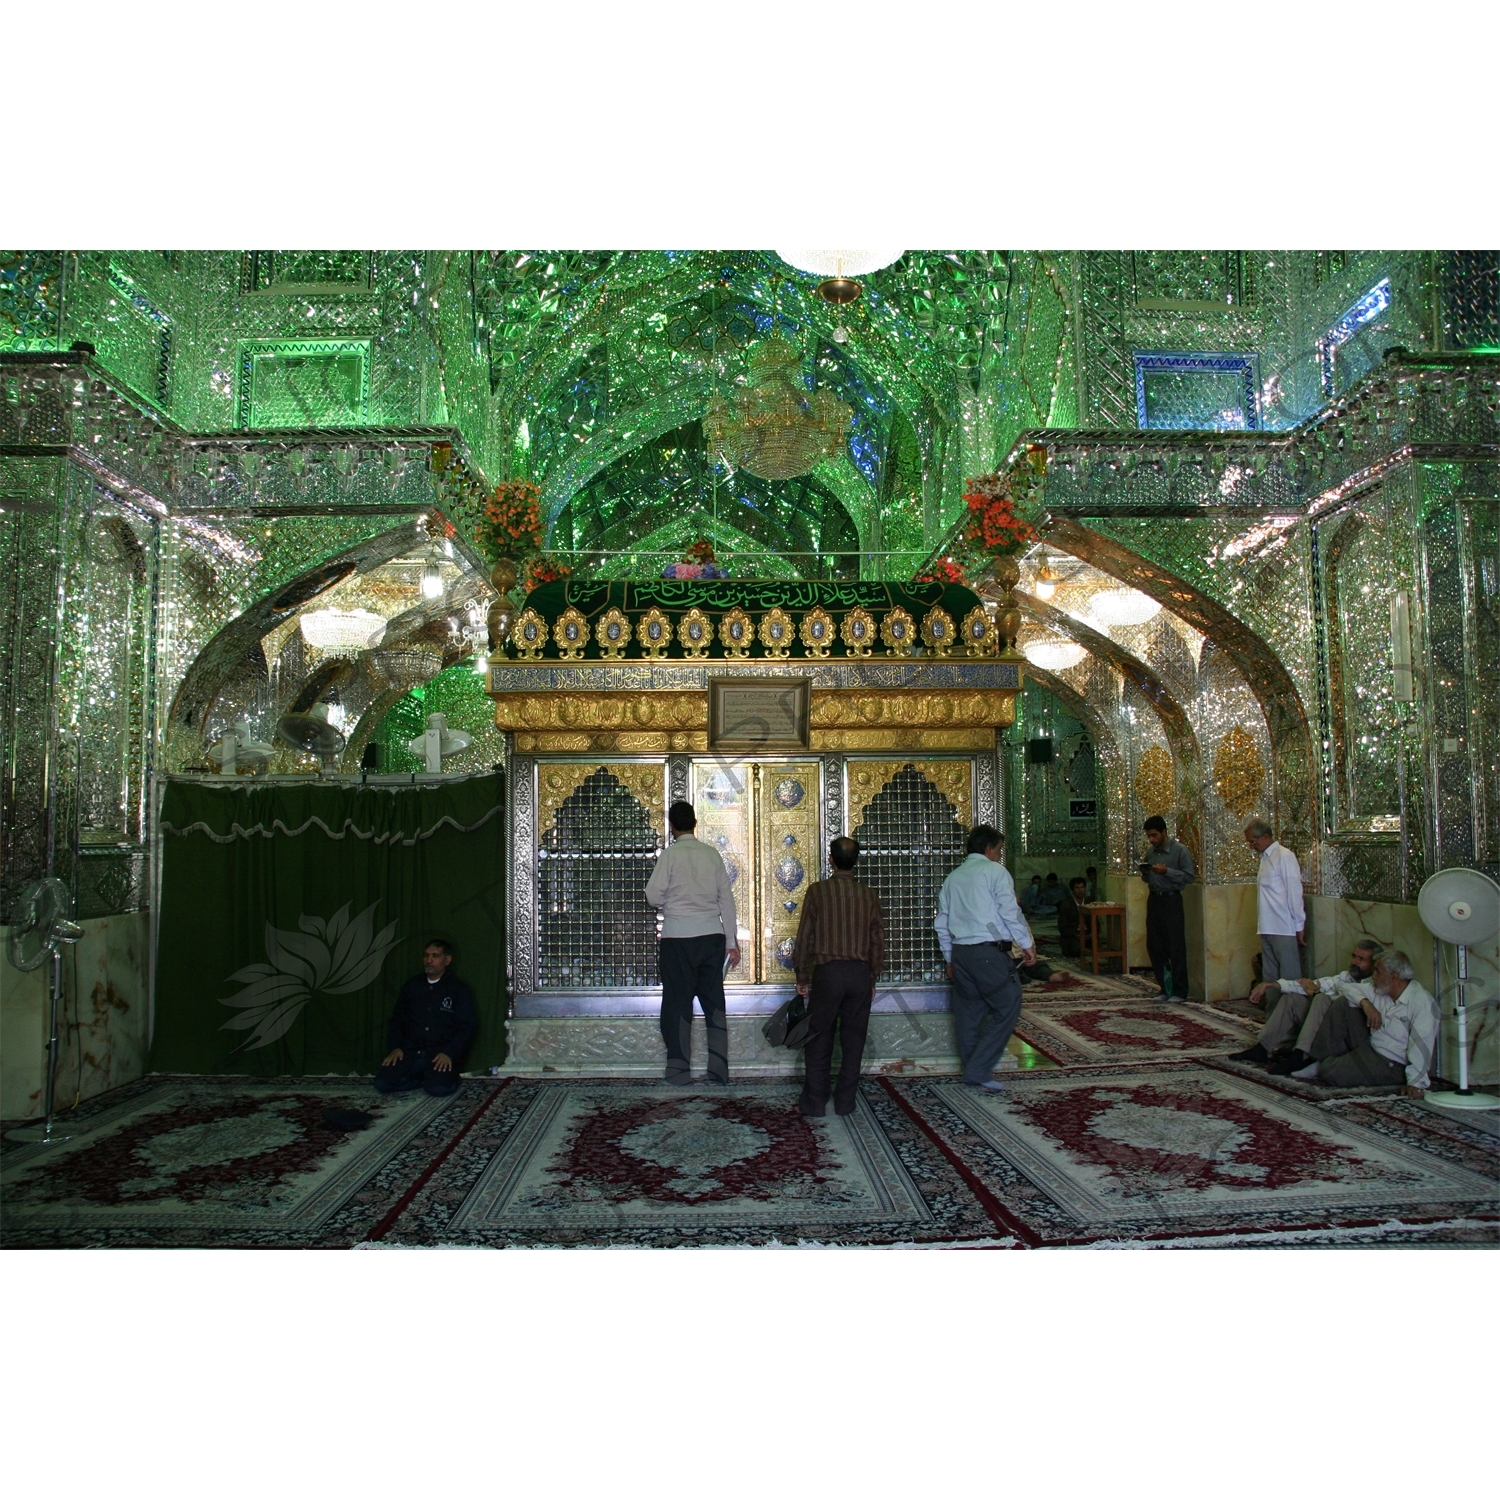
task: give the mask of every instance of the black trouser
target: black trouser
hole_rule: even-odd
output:
[[[429,1095],[439,1097],[456,1092],[462,1082],[456,1060],[450,1070],[438,1071],[433,1068],[432,1061],[433,1054],[421,1050],[405,1053],[401,1061],[379,1067],[374,1080],[374,1087],[383,1094],[422,1087]]]
[[[1393,1062],[1377,1052],[1370,1041],[1370,1030],[1362,1008],[1351,1007],[1337,1000],[1330,1007],[1311,1045],[1310,1055],[1319,1062],[1318,1081],[1336,1087],[1352,1087],[1405,1083],[1405,1063]]]
[[[841,1063],[833,1094],[837,1114],[852,1114],[856,1104],[861,1062],[868,1029],[873,995],[873,985],[868,962],[857,960],[836,960],[818,964],[813,972],[809,997],[810,1032],[804,1050],[806,1078],[799,1106],[805,1115],[823,1116],[829,1098],[834,1029],[838,1025]]]
[[[1188,999],[1187,957],[1183,900],[1180,892],[1161,894],[1151,891],[1147,897],[1147,944],[1150,961],[1158,984],[1162,990],[1180,999]],[[1171,973],[1171,988],[1169,992],[1164,972],[1169,966]]]
[[[723,970],[726,947],[726,937],[721,933],[682,938],[662,938],[659,942],[659,970],[662,982],[661,1033],[667,1049],[666,1077],[676,1083],[690,1080],[691,1036],[694,997],[698,999],[706,1022],[709,1078],[722,1082],[728,1079],[728,1045]]]

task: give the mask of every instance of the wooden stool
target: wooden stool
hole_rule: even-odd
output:
[[[1101,902],[1088,904],[1084,907],[1089,919],[1089,944],[1092,962],[1092,972],[1097,975],[1101,959],[1119,958],[1121,975],[1128,974],[1127,947],[1127,927],[1126,906]],[[1107,923],[1114,919],[1119,919],[1119,946],[1115,948],[1100,948],[1100,921]]]

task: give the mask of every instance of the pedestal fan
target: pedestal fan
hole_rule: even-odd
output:
[[[1456,996],[1457,1039],[1459,1063],[1459,1088],[1455,1091],[1429,1091],[1425,1097],[1429,1102],[1447,1108],[1500,1110],[1500,1096],[1473,1091],[1468,1084],[1468,1053],[1466,1012],[1467,948],[1493,938],[1500,929],[1500,885],[1482,872],[1456,866],[1436,873],[1424,883],[1417,898],[1420,918],[1436,939],[1456,945],[1458,978]]]
[[[9,962],[20,971],[34,971],[50,958],[50,1014],[47,1069],[44,1090],[44,1124],[9,1130],[7,1138],[51,1144],[69,1140],[71,1135],[54,1131],[55,1082],[59,1060],[59,1019],[62,989],[61,946],[78,942],[83,930],[71,920],[71,894],[65,882],[53,876],[33,883],[24,890],[12,919],[14,924],[7,943]]]

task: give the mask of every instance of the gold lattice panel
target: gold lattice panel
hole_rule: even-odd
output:
[[[1175,805],[1175,787],[1173,762],[1169,753],[1158,745],[1151,745],[1138,760],[1134,783],[1137,799],[1145,814],[1167,817],[1173,813]]]
[[[606,765],[598,761],[542,763],[539,772],[539,814],[536,827],[538,841],[551,826],[556,811],[591,773],[603,767],[621,783],[631,795],[647,809],[656,825],[664,825],[665,809],[665,769],[662,763],[610,763]]]
[[[890,780],[908,765],[933,784],[952,805],[959,821],[967,828],[973,823],[973,767],[970,759],[908,760],[850,760],[847,765],[848,795],[847,828],[852,830],[858,827],[868,804]]]
[[[808,887],[821,877],[821,810],[819,765],[816,760],[785,763],[764,763],[758,767],[760,840],[760,962],[762,983],[790,982],[795,974],[782,960],[789,960]]]

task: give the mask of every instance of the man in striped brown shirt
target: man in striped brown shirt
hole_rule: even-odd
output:
[[[860,845],[851,837],[838,837],[829,845],[834,872],[830,878],[810,885],[805,896],[793,956],[798,994],[809,996],[810,1033],[804,1051],[806,1078],[798,1108],[808,1117],[823,1117],[828,1102],[835,1022],[840,1030],[841,1062],[833,1097],[837,1115],[854,1113],[861,1064],[876,981],[882,972],[884,955],[883,916],[879,895],[853,877]]]

